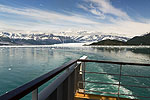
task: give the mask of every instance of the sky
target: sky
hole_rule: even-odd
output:
[[[149,14],[150,9],[149,4],[150,6],[150,0],[0,0],[0,32],[5,32],[28,33],[41,33],[64,32],[70,32],[74,34],[79,31],[87,31],[92,33],[92,32],[115,33],[121,34],[127,36],[133,36],[145,34],[146,32],[150,32],[150,12]]]

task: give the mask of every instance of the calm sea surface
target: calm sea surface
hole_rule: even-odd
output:
[[[116,47],[82,47],[65,47],[57,46],[59,47],[52,46],[54,47],[46,46],[39,46],[37,47],[0,47],[0,95],[1,95],[17,87],[22,85],[27,82],[31,81],[39,76],[44,74],[61,65],[73,59],[77,59],[84,55],[87,55],[89,60],[90,59],[98,60],[115,61],[127,62],[142,63],[150,63],[150,48],[144,48],[146,47],[140,48],[128,48],[124,47],[120,48]],[[104,64],[92,63],[87,63],[86,66],[86,70],[88,71],[99,72],[105,72],[110,73],[119,74],[119,65]],[[150,65],[149,67],[139,66],[126,66],[128,65],[122,67],[122,74],[137,75],[142,76],[150,76]],[[118,76],[106,75],[86,74],[86,80],[90,81],[99,82],[111,82],[115,84],[118,84]],[[150,79],[146,78],[128,77],[127,76],[121,78],[121,84],[131,85],[150,86]],[[133,87],[121,86],[120,89],[120,93],[134,95],[150,96],[150,88],[142,89],[144,88],[137,88]],[[98,84],[86,83],[86,89],[94,90],[98,91],[117,92],[118,88],[117,86],[107,85],[107,86],[103,84],[99,85]],[[30,95],[28,95],[21,100],[31,100],[31,99]],[[106,95],[108,94],[104,94],[102,95]]]

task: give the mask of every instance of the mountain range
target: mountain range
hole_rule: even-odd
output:
[[[81,43],[86,42],[95,42],[107,39],[115,39],[121,41],[125,41],[129,40],[129,38],[115,35],[111,34],[104,34],[100,33],[96,34],[97,33],[90,34],[86,34],[86,35],[81,32],[73,33],[77,35],[67,35],[64,33],[66,35],[51,34],[53,33],[49,34],[44,33],[42,34],[36,34],[32,33],[32,34],[14,33],[2,32],[0,34],[0,45],[48,45],[62,43],[78,43],[83,42]]]
[[[89,45],[116,45],[120,46],[125,45],[141,45],[139,46],[144,45],[150,45],[150,33],[147,33],[147,34],[140,36],[136,36],[126,41],[121,41],[113,39],[115,40],[112,40],[108,39],[97,42],[95,42]]]

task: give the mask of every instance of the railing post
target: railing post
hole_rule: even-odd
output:
[[[120,86],[121,82],[122,70],[122,64],[120,64],[120,70],[119,79],[118,92],[118,100],[120,100],[119,95],[120,97]]]
[[[71,88],[70,85],[71,87],[70,82],[70,77],[69,75],[65,81],[67,82],[64,82],[64,87],[65,85],[64,90],[65,94],[64,92],[65,95],[65,99],[63,100],[70,100],[70,91],[71,93],[70,88]],[[67,73],[69,73],[71,69],[70,68],[69,66],[66,70]]]
[[[79,85],[79,88],[80,88],[79,92],[83,92],[85,96],[85,62],[80,62],[81,61],[77,62],[79,64],[81,63],[81,65],[80,65],[80,69],[79,69],[79,77],[80,77],[80,80],[79,81],[81,81],[82,83],[81,85]],[[83,56],[79,59],[84,60],[87,59],[87,56]],[[81,91],[80,91],[81,90]]]
[[[80,69],[81,62],[80,64],[76,64],[78,65],[76,66],[74,72],[75,70],[74,75],[75,78],[74,82],[75,80],[74,90],[74,94],[76,94],[76,93],[79,88],[78,81],[79,83],[79,74],[80,72],[79,73]]]
[[[32,100],[38,100],[38,88],[34,90],[32,92]]]
[[[83,67],[84,77],[83,81],[84,81],[83,87],[84,85],[83,89],[84,87],[84,97],[85,95],[85,68],[86,70],[85,62],[82,63]]]

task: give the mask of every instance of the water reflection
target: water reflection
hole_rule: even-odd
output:
[[[132,53],[143,54],[150,55],[150,48],[128,48],[127,50],[134,52]]]
[[[124,56],[125,56],[125,55],[129,57],[130,56],[132,58],[136,57],[137,58],[142,58],[140,59],[144,58],[145,59],[146,57],[146,60],[150,60],[150,48],[121,48],[117,47],[119,48],[105,47],[93,47],[94,51],[99,52],[105,53],[108,52],[106,53],[111,54],[110,57],[112,54],[116,55],[115,57],[117,57],[118,54],[119,57]]]

